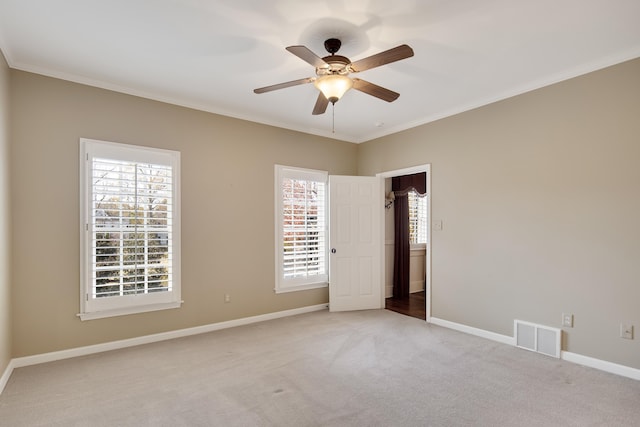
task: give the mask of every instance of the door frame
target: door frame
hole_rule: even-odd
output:
[[[431,178],[431,163],[379,173],[375,174],[380,180],[380,188],[382,200],[385,200],[385,179],[405,175],[426,172],[426,188],[428,200],[427,213],[427,241],[425,255],[425,288],[426,322],[431,323],[432,292],[431,287],[431,265],[432,241],[431,218],[432,205]],[[381,290],[381,298],[382,308],[384,306],[386,283],[385,284],[386,274],[385,237],[385,208],[383,203],[380,208],[382,210],[380,219],[381,235],[381,254],[380,271],[382,283]]]

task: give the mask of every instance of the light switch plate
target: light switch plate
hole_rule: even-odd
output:
[[[434,220],[433,223],[433,230],[440,231],[443,229],[443,224],[442,220]]]
[[[626,339],[633,339],[633,325],[627,324],[620,324],[620,337]]]

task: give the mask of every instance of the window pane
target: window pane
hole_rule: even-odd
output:
[[[413,190],[408,193],[409,211],[410,243],[413,244],[420,244],[427,243],[427,195],[422,196]]]
[[[285,279],[302,278],[326,274],[325,245],[325,183],[321,182],[283,178],[282,183],[282,229],[283,273]]]

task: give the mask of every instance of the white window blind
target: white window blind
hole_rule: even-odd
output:
[[[83,254],[84,258],[83,287],[84,301],[81,313],[104,312],[109,315],[121,314],[122,309],[132,312],[174,307],[179,301],[179,222],[178,167],[179,153],[83,139],[84,163],[84,237]],[[135,310],[136,306],[144,306],[146,310]],[[170,303],[171,307],[165,307],[161,305]]]
[[[326,199],[327,173],[293,168],[276,167],[277,209],[276,217],[278,233],[277,240],[278,265],[277,269],[276,291],[296,290],[319,284],[326,285],[328,278],[327,267]]]
[[[96,158],[92,160],[93,181],[92,202],[92,268],[93,272],[91,297],[108,297],[144,293],[170,291],[172,284],[172,226],[173,220],[172,171],[170,166],[145,163],[126,162]]]
[[[410,242],[412,244],[423,244],[427,243],[427,195],[420,196],[414,189],[408,192],[409,216]]]

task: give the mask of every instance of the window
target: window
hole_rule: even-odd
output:
[[[408,191],[409,217],[409,224],[410,244],[414,245],[419,244],[427,244],[427,199],[426,194],[422,196],[414,190]]]
[[[327,172],[295,168],[276,165],[275,170],[276,204],[276,293],[328,286],[327,250],[327,233],[326,202]]]
[[[181,303],[180,294],[180,241],[179,152],[84,139],[80,139],[81,229],[81,307],[80,318],[84,320],[178,307]]]

